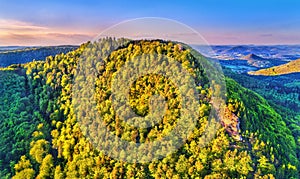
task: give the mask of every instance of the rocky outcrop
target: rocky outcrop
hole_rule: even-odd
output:
[[[224,114],[222,118],[221,119],[221,123],[222,125],[231,137],[238,141],[242,140],[242,138],[240,134],[240,122],[239,118],[226,107],[224,111]]]

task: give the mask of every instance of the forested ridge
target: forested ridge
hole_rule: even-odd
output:
[[[0,67],[6,67],[13,64],[27,63],[32,61],[35,60],[43,60],[48,56],[55,56],[56,54],[65,53],[76,49],[78,46],[67,45],[65,46],[59,46],[39,47],[29,47],[18,49],[10,50],[6,50],[0,51]],[[33,57],[35,58],[33,60],[32,56]]]
[[[96,148],[85,136],[80,127],[74,111],[72,100],[72,90],[75,73],[77,75],[77,65],[83,52],[97,50],[89,47],[90,42],[82,45],[77,49],[68,53],[47,57],[45,61],[36,61],[21,65],[14,65],[0,70],[0,82],[2,93],[0,94],[1,140],[0,156],[1,178],[139,178],[275,178],[299,178],[299,161],[300,157],[297,138],[293,134],[300,133],[299,127],[292,131],[287,127],[284,112],[278,112],[263,98],[256,93],[241,86],[230,78],[226,78],[227,96],[227,114],[221,128],[219,128],[214,139],[202,148],[204,142],[201,137],[204,133],[204,126],[208,121],[208,117],[211,107],[210,99],[212,94],[208,82],[205,69],[200,62],[204,57],[200,55],[195,56],[190,48],[174,42],[155,40],[132,41],[127,39],[119,39],[105,38],[93,43],[105,54],[113,50],[104,63],[100,63],[97,56],[89,59],[99,74],[96,80],[95,90],[98,109],[111,132],[124,140],[146,142],[153,141],[163,133],[170,131],[176,124],[180,102],[178,95],[178,91],[170,81],[158,75],[147,75],[140,78],[130,87],[131,106],[138,115],[145,116],[149,111],[149,107],[143,100],[148,101],[150,96],[159,93],[166,97],[170,107],[167,112],[162,122],[147,131],[125,125],[116,117],[111,105],[111,90],[109,85],[114,74],[126,61],[139,55],[153,52],[171,57],[181,63],[195,78],[198,83],[197,89],[201,95],[200,100],[201,107],[199,111],[200,115],[195,129],[184,145],[175,152],[159,160],[155,160],[147,163],[132,163],[116,160],[105,155]],[[232,116],[238,119],[240,127],[237,132],[241,136],[241,140],[236,139],[228,129],[226,122],[231,122]],[[83,109],[86,104],[82,103]]]

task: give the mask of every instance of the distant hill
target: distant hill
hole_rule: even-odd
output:
[[[28,48],[25,46],[0,46],[0,53],[5,51],[9,51],[14,50]]]
[[[248,60],[267,60],[263,58],[254,54],[248,54],[250,55],[246,55],[243,59]]]
[[[235,46],[231,48],[227,50],[226,49],[226,53],[232,54],[236,53],[241,54],[245,54],[243,55],[248,54],[250,53],[250,49],[246,46]]]
[[[78,46],[66,45],[64,46],[56,46],[36,47],[17,47],[13,46],[7,47],[1,47],[0,50],[0,67],[6,67],[13,64],[17,64],[30,62],[34,60],[42,60],[46,58],[48,56],[54,56],[58,54],[65,53],[67,53],[74,50],[78,48]]]
[[[267,59],[266,59],[254,54],[250,54],[245,56],[241,59],[247,60],[247,63],[252,66],[258,67],[259,68],[264,67],[268,67],[270,65],[270,61]]]
[[[299,59],[292,61],[285,64],[269,68],[265,69],[263,69],[256,71],[249,72],[249,74],[254,75],[274,76],[279,75],[294,73],[299,73],[300,71],[300,59]]]

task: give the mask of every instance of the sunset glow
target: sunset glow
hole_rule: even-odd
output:
[[[170,2],[152,1],[147,2],[131,1],[130,5],[122,1],[118,1],[114,3],[95,1],[78,1],[74,2],[68,1],[37,1],[28,6],[26,1],[21,0],[13,1],[1,0],[0,23],[0,46],[13,45],[48,45],[71,44],[80,44],[94,38],[104,30],[114,25],[127,20],[144,17],[161,17],[175,20],[188,25],[197,31],[211,44],[300,44],[300,14],[298,13],[299,1],[292,0],[286,1],[280,0],[259,2],[247,1],[218,1],[218,0],[198,2],[179,2],[174,1]],[[177,35],[175,33],[170,33],[169,36]],[[142,31],[139,35],[143,36]]]

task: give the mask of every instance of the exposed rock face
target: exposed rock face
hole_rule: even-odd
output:
[[[226,107],[224,112],[224,116],[221,119],[221,123],[222,125],[229,134],[230,136],[236,140],[242,140],[242,138],[239,132],[240,132],[240,123],[239,118]]]

